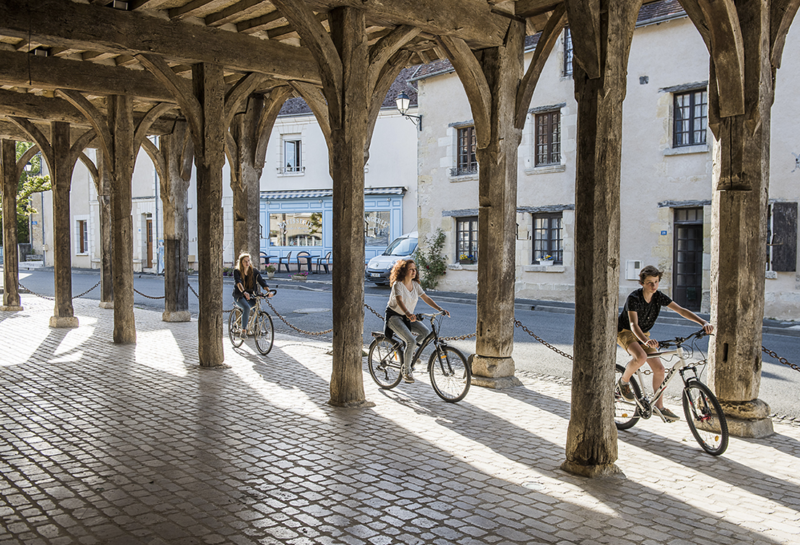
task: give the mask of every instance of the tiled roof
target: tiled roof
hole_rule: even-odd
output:
[[[401,92],[405,92],[410,100],[410,105],[414,108],[417,104],[417,91],[416,84],[408,81],[417,69],[417,65],[402,70],[390,88],[383,103],[382,108],[396,108],[395,102],[396,98]],[[281,110],[279,116],[283,116],[304,115],[312,113],[305,101],[299,97],[288,99]]]

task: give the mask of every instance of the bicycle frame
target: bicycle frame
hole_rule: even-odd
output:
[[[686,353],[682,346],[678,346],[677,349],[649,354],[647,358],[677,355],[678,359],[667,371],[664,379],[662,383],[651,396],[645,392],[646,384],[643,378],[642,365],[635,373],[641,389],[642,389],[642,399],[637,398],[636,403],[641,412],[641,416],[646,419],[651,417],[653,408],[660,398],[662,397],[675,375],[679,373],[685,385],[687,384],[687,379],[683,373],[690,371],[694,373],[694,377],[698,379],[696,367],[693,363],[687,363],[685,359]]]
[[[438,347],[446,345],[445,341],[440,341],[438,337],[438,333],[434,319],[437,314],[422,314],[419,316],[430,316],[431,327],[431,331],[422,341],[418,341],[419,345],[413,355],[410,366],[413,367],[420,358],[425,348],[433,341],[434,346]],[[399,347],[401,342],[398,338],[393,341]]]

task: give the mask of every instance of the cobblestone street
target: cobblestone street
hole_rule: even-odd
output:
[[[22,295],[23,312],[0,314],[0,544],[197,544],[238,543],[346,544],[611,543],[615,544],[744,543],[784,544],[800,542],[800,428],[777,422],[772,437],[756,440],[733,439],[720,459],[702,453],[684,421],[669,425],[651,419],[620,435],[618,464],[625,477],[591,481],[562,472],[571,391],[565,383],[521,376],[523,387],[499,391],[473,387],[463,402],[449,405],[436,396],[424,374],[392,391],[380,391],[364,369],[364,385],[371,408],[340,409],[329,406],[330,344],[278,334],[271,354],[259,357],[250,338],[238,351],[225,339],[227,369],[200,369],[197,364],[197,323],[164,323],[159,312],[136,309],[137,345],[119,346],[112,343],[113,311],[97,308],[97,301],[74,300],[79,329],[49,329],[53,302]]]

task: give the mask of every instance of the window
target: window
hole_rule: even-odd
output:
[[[367,211],[365,214],[365,246],[376,246],[385,247],[389,245],[390,227],[390,211]]]
[[[467,127],[458,129],[457,136],[457,162],[455,176],[477,173],[478,167],[476,155],[476,136],[474,127]]]
[[[706,144],[707,112],[707,92],[702,89],[674,95],[674,132],[673,147],[692,146]]]
[[[322,246],[322,213],[317,211],[312,213],[294,213],[270,214],[270,244],[274,246]]]
[[[797,202],[775,202],[770,204],[768,208],[767,257],[767,270],[779,272],[796,272],[797,258],[798,206]]]
[[[563,248],[562,217],[562,213],[550,213],[546,214],[533,214],[534,235],[533,240],[533,259],[535,263],[543,260],[550,256],[554,261],[554,263],[563,264]]]
[[[573,46],[571,38],[571,34],[569,28],[566,28],[564,32],[564,59],[563,74],[565,77],[572,76],[573,72]]]
[[[535,166],[542,166],[547,165],[560,164],[561,160],[560,151],[560,139],[561,135],[560,118],[560,111],[554,111],[535,115],[535,140],[536,144],[535,157]]]
[[[456,261],[467,259],[477,263],[478,255],[478,217],[457,218],[456,232]]]
[[[301,140],[297,139],[293,139],[291,140],[284,140],[284,157],[282,171],[285,173],[303,172],[301,154]]]
[[[77,220],[77,254],[89,254],[88,233],[88,220]]]

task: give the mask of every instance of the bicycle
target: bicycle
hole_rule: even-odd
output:
[[[443,312],[439,312],[432,314],[416,314],[419,321],[426,317],[430,318],[431,332],[422,340],[417,342],[418,346],[411,363],[412,368],[420,358],[423,351],[429,344],[433,343],[434,349],[428,360],[428,370],[432,385],[438,396],[447,402],[454,403],[463,399],[469,390],[472,374],[466,358],[459,350],[449,345],[439,337]],[[368,360],[368,367],[371,375],[380,388],[391,389],[398,385],[402,377],[401,371],[404,357],[405,343],[400,339],[389,340],[382,332],[372,332],[373,340],[369,347]]]
[[[665,341],[659,341],[659,345],[664,348],[675,347],[675,349],[648,354],[648,357],[660,357],[677,355],[678,361],[668,370],[664,380],[658,389],[650,396],[638,383],[644,384],[641,367],[631,378],[630,385],[636,398],[635,402],[628,401],[621,395],[618,383],[626,367],[616,364],[614,396],[615,410],[615,423],[618,430],[625,430],[634,426],[640,418],[648,419],[653,415],[655,405],[662,396],[677,372],[684,382],[682,401],[685,416],[692,434],[704,451],[715,456],[723,455],[728,445],[729,435],[726,419],[719,402],[711,390],[699,378],[696,362],[686,362],[685,344],[691,342],[691,353],[696,349],[695,342],[706,334],[702,329],[684,338],[680,337]],[[659,413],[663,421],[668,421]]]
[[[260,293],[254,296],[256,303],[251,310],[247,329],[254,332],[253,335],[256,347],[262,355],[266,355],[272,350],[274,339],[274,326],[270,315],[261,309],[261,300],[268,296]],[[244,340],[241,335],[242,331],[241,318],[242,320],[242,310],[237,306],[236,306],[229,312],[228,327],[229,337],[233,346],[237,348],[243,344]],[[277,290],[271,289],[268,293],[275,295]]]

